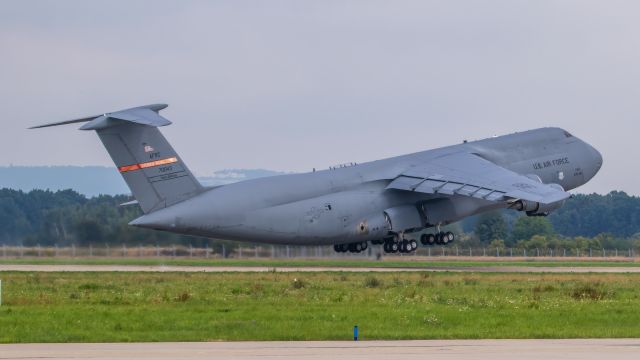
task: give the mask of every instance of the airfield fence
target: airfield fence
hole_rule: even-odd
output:
[[[379,246],[370,246],[366,251],[359,253],[336,253],[331,246],[299,246],[259,245],[237,246],[229,249],[223,245],[212,248],[208,247],[203,248],[187,246],[133,246],[124,244],[119,246],[91,246],[85,247],[67,246],[63,247],[55,246],[14,246],[4,245],[0,246],[0,259],[17,258],[178,258],[219,259],[223,258],[240,259],[249,259],[253,258],[266,259],[311,258],[367,258],[396,257],[448,257],[527,258],[636,258],[639,254],[633,249],[600,249],[591,248],[587,249],[571,248],[536,248],[532,249],[514,248],[474,248],[461,246],[433,247],[419,247],[416,252],[408,253],[385,254]]]

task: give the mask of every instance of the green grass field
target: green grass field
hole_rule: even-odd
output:
[[[640,330],[640,274],[518,274],[406,273],[209,273],[30,273],[0,272],[3,285],[3,303],[0,309],[0,342],[94,342],[256,340],[347,340],[351,338],[353,325],[358,324],[363,339],[547,338],[639,337]]]
[[[587,267],[591,266],[608,267],[619,267],[640,266],[640,262],[635,258],[582,258],[578,259],[572,258],[565,259],[559,258],[532,258],[513,260],[506,258],[483,257],[465,258],[419,258],[407,256],[409,257],[388,257],[380,261],[361,258],[314,259],[225,259],[155,258],[37,258],[10,258],[0,259],[0,264],[59,265],[140,265],[211,266],[298,267],[386,267],[395,268],[410,267],[414,268],[427,267],[464,267],[487,266],[525,266],[558,267]]]

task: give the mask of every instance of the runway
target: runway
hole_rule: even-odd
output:
[[[516,357],[520,360],[558,359],[600,360],[604,358],[619,359],[637,359],[640,354],[640,339],[573,339],[571,340],[425,340],[412,341],[306,342],[220,342],[198,343],[129,343],[107,344],[20,344],[0,345],[0,359],[73,359],[77,360],[142,359],[161,359],[165,360],[190,359],[273,359],[287,358],[299,360],[312,359],[356,359],[379,360],[402,359],[436,359],[511,360]]]
[[[471,272],[494,273],[640,273],[640,267],[610,267],[588,266],[583,267],[523,266],[461,266],[457,267],[437,266],[411,267],[297,267],[231,266],[157,266],[135,265],[22,265],[0,264],[0,272],[12,271],[25,272],[203,272],[208,273],[231,272],[360,272],[396,272],[400,271],[413,272],[429,271],[434,272]]]

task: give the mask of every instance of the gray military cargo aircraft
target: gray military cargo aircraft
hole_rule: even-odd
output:
[[[333,167],[328,170],[255,179],[217,187],[202,187],[158,129],[172,123],[158,113],[168,105],[159,104],[139,107],[73,120],[33,127],[36,128],[84,122],[80,130],[95,130],[124,178],[144,214],[129,225],[183,234],[264,243],[306,245],[333,245],[337,252],[361,252],[371,244],[383,245],[385,252],[410,252],[416,250],[419,241],[424,245],[445,245],[455,241],[454,233],[441,231],[440,227],[482,212],[505,208],[524,212],[530,216],[545,216],[562,205],[570,195],[567,191],[586,183],[600,170],[603,160],[601,154],[591,146],[563,129],[544,128],[471,142],[365,163]],[[429,228],[436,228],[431,232],[422,232]]]

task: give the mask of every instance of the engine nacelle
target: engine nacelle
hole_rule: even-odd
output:
[[[560,201],[548,204],[542,204],[538,203],[538,206],[536,210],[532,211],[528,211],[526,212],[527,216],[547,216],[553,211],[563,206],[565,202],[565,200],[561,200],[563,201]]]
[[[547,216],[553,211],[563,206],[566,200],[563,200],[547,204],[543,204],[538,202],[522,200],[518,200],[510,207],[518,211],[525,211],[528,216]],[[549,184],[549,186],[556,188],[562,191],[564,191],[561,185],[555,184]]]
[[[514,209],[520,211],[525,211],[528,216],[547,216],[553,211],[563,206],[566,200],[559,201],[548,204],[543,204],[536,202],[534,202],[519,200],[511,207]]]
[[[553,202],[549,204],[543,204],[533,201],[519,200],[512,204],[511,208],[519,211],[523,211],[527,213],[527,216],[545,216],[549,215],[552,211],[561,208],[564,204],[564,200]],[[556,184],[549,184],[549,186],[553,187],[561,191],[565,191],[560,185]]]

